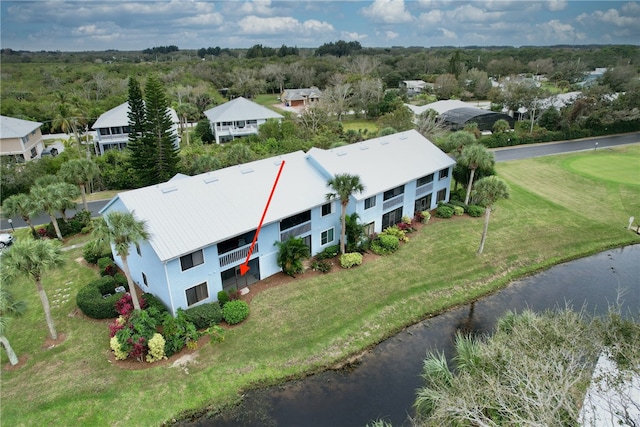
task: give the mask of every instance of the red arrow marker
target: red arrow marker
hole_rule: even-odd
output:
[[[283,168],[286,161],[282,160],[281,164],[272,189],[258,226],[252,242],[250,247],[244,264],[240,265],[240,271],[242,277],[251,269],[248,265],[249,260],[251,256],[265,217],[270,204],[277,185]]]

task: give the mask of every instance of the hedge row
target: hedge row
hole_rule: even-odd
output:
[[[116,302],[122,298],[123,294],[115,292],[115,287],[120,286],[113,276],[104,276],[97,280],[91,282],[79,290],[76,298],[76,302],[78,306],[86,316],[96,319],[114,318],[118,316],[115,306]],[[128,287],[125,283],[124,287],[128,292]]]

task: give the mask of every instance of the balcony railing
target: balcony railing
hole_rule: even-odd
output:
[[[100,142],[121,141],[128,141],[129,134],[116,134],[114,135],[99,135],[98,138]]]
[[[386,210],[392,207],[394,207],[402,204],[404,200],[404,194],[401,194],[384,202],[383,205],[383,210]]]
[[[224,254],[219,257],[219,262],[221,267],[222,267],[241,261],[245,260],[249,252],[251,245],[251,243],[242,247]],[[258,248],[258,243],[256,242],[252,253],[257,253],[259,249]]]
[[[304,223],[281,232],[280,236],[282,242],[287,240],[293,236],[297,236],[310,231],[311,229],[311,221]]]
[[[245,127],[227,126],[216,126],[216,132],[227,132],[232,135],[238,135],[256,133],[258,128],[257,125],[246,125]]]

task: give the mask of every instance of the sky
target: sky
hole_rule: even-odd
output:
[[[69,51],[138,50],[158,46],[176,45],[181,49],[198,49],[203,47],[246,48],[259,44],[276,48],[281,46],[314,47],[339,40],[358,41],[363,47],[418,46],[530,46],[602,44],[640,44],[640,1],[589,1],[549,0],[545,1],[499,0],[456,1],[452,0],[299,1],[243,0],[214,1],[180,0],[151,1],[95,0],[73,1],[16,1],[0,0],[0,47],[32,51]]]

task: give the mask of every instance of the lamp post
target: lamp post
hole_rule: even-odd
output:
[[[598,147],[598,142],[595,142],[594,152],[595,151],[596,151]]]
[[[12,231],[16,232],[15,231],[14,226],[13,227],[13,222],[11,218],[10,218],[7,220],[9,224],[11,227]]]

